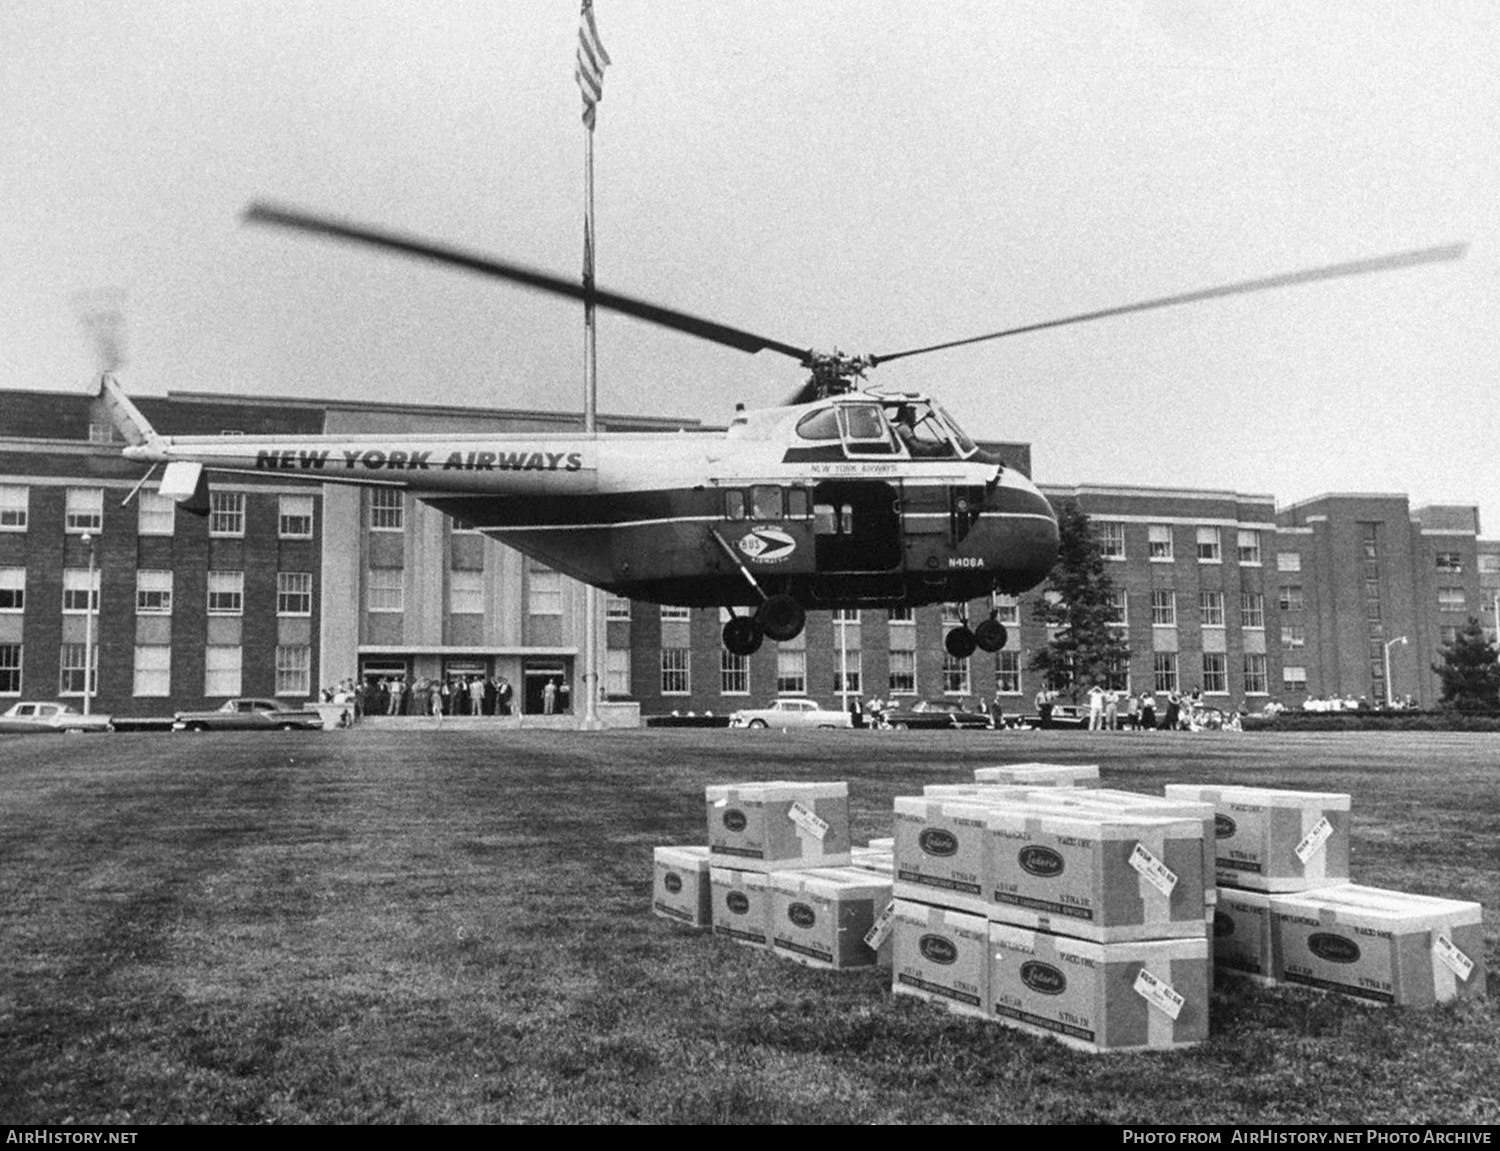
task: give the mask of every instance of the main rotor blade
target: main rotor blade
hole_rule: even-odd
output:
[[[1235,283],[1076,315],[1007,329],[987,334],[889,354],[870,356],[872,364],[886,363],[896,359],[1072,324],[1218,298],[1461,258],[1467,250],[1467,242],[1399,253]]]
[[[803,363],[811,362],[811,351],[636,298],[602,290],[585,288],[580,281],[569,280],[538,270],[389,231],[321,217],[289,208],[256,202],[243,213],[247,222],[275,225],[327,237],[346,240],[425,259],[515,283],[532,290],[570,298],[750,353],[768,350],[787,355]]]

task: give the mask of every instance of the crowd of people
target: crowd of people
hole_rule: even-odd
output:
[[[431,716],[440,720],[446,716],[507,716],[513,714],[517,706],[513,687],[505,676],[456,675],[445,678],[418,678],[409,683],[401,676],[367,677],[363,680],[345,679],[336,688],[325,688],[322,693],[323,702],[347,705],[346,719],[350,724],[363,716]],[[571,692],[567,680],[553,676],[542,689],[542,709],[545,714],[563,714],[571,711]]]
[[[1166,730],[1171,731],[1242,730],[1242,719],[1249,711],[1243,704],[1236,708],[1222,708],[1205,704],[1201,689],[1195,688],[1188,692],[1170,691],[1159,698],[1157,693],[1111,690],[1095,683],[1085,694],[1088,708],[1087,726],[1091,730]],[[1044,688],[1037,693],[1035,703],[1042,728],[1053,726],[1053,714],[1061,693]]]

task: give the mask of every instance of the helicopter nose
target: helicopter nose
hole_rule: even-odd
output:
[[[1000,590],[1012,593],[1028,590],[1043,581],[1056,563],[1060,542],[1056,512],[1046,498],[1029,479],[1017,472],[1006,470],[986,496],[985,519],[997,526],[1005,576],[1000,582]]]

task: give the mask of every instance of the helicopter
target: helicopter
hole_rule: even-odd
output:
[[[999,596],[1026,592],[1046,579],[1060,550],[1057,514],[1028,476],[970,438],[934,397],[924,392],[884,392],[862,385],[870,369],[894,360],[1072,324],[1222,297],[1459,258],[1466,244],[1432,247],[1203,289],[885,354],[856,356],[807,349],[587,283],[408,235],[257,202],[245,211],[246,220],[424,259],[610,311],[753,354],[767,350],[794,359],[810,373],[803,386],[782,405],[736,412],[725,430],[660,433],[175,436],[157,434],[110,374],[101,378],[100,396],[134,461],[166,465],[159,490],[199,514],[208,509],[207,473],[274,474],[281,481],[349,484],[403,492],[575,579],[625,598],[678,606],[727,608],[722,643],[732,655],[752,655],[768,639],[785,643],[803,632],[807,610],[914,607],[989,599],[990,615],[972,626],[965,613],[944,638],[946,651],[957,659],[1005,648],[1008,632],[998,619]]]

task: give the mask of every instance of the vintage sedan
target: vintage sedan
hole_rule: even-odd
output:
[[[111,717],[107,715],[80,713],[66,704],[49,702],[18,702],[0,716],[0,732],[13,733],[69,733],[113,731]]]
[[[899,730],[914,729],[986,729],[991,727],[991,717],[985,713],[967,709],[957,702],[949,700],[924,700],[886,710],[883,714],[883,721],[887,727]]]
[[[173,731],[246,730],[278,730],[321,729],[324,723],[319,712],[295,708],[280,700],[268,698],[237,698],[226,701],[219,709],[212,711],[187,711],[177,713]]]
[[[775,700],[767,708],[739,710],[731,714],[729,724],[733,728],[849,728],[853,726],[851,715],[845,711],[825,709],[814,700],[802,698],[784,698]]]

